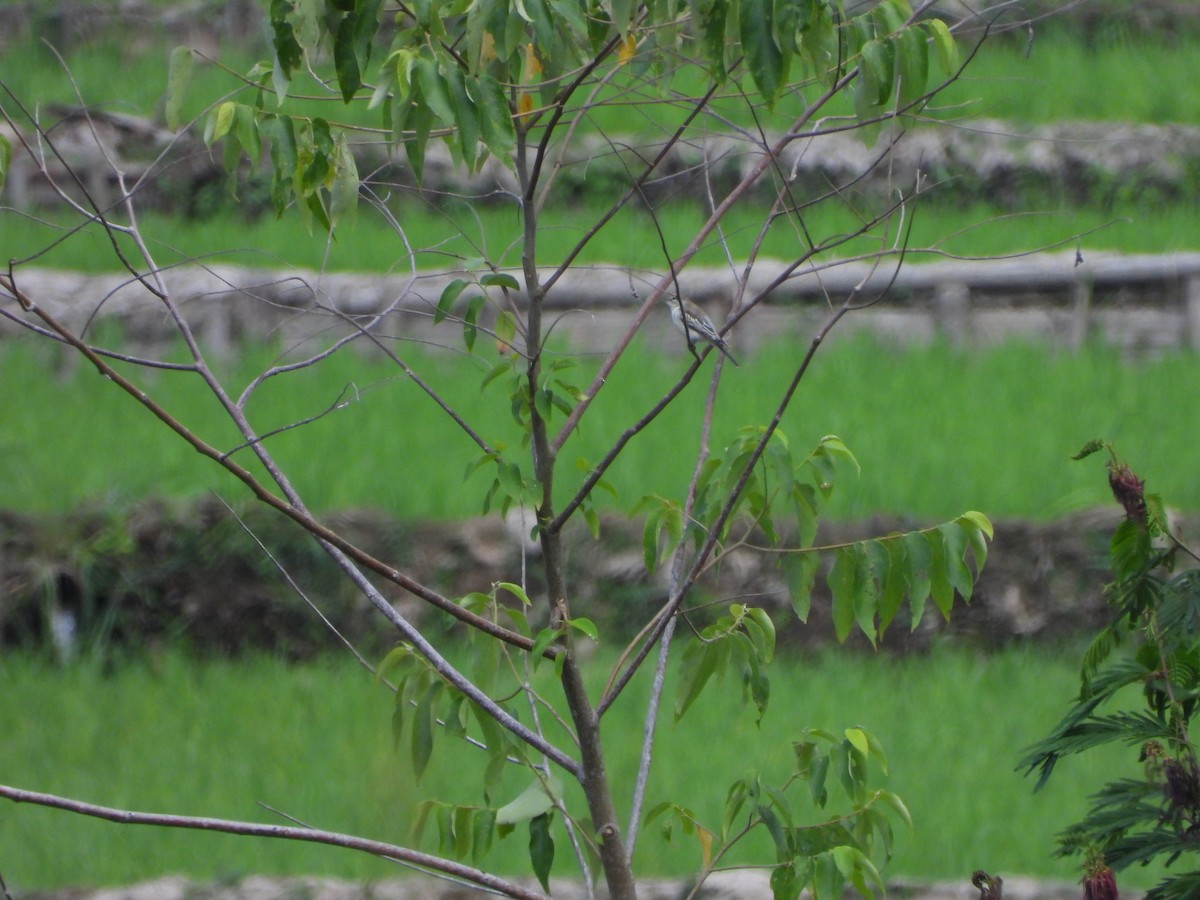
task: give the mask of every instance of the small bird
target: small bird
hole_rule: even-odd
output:
[[[728,349],[728,345],[705,312],[693,302],[672,295],[668,300],[671,310],[672,319],[677,329],[684,334],[690,351],[695,355],[695,343],[697,339],[715,347],[735,366],[740,365]]]

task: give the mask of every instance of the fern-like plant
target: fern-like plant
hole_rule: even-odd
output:
[[[1117,897],[1114,871],[1160,859],[1168,866],[1190,859],[1192,871],[1167,874],[1147,895],[1147,900],[1182,900],[1200,895],[1200,767],[1189,727],[1200,698],[1200,569],[1192,564],[1200,560],[1168,527],[1161,498],[1145,491],[1144,484],[1106,441],[1091,441],[1073,458],[1080,459],[1102,450],[1109,452],[1108,473],[1113,494],[1127,514],[1114,533],[1109,554],[1113,580],[1105,589],[1114,616],[1092,641],[1083,658],[1080,693],[1071,708],[1047,738],[1031,748],[1019,766],[1038,775],[1037,789],[1046,783],[1060,758],[1112,743],[1135,747],[1143,768],[1140,777],[1114,779],[1092,796],[1087,816],[1058,835],[1060,856],[1083,856],[1085,897],[1106,900]],[[1145,706],[1128,703],[1133,690],[1139,691]]]

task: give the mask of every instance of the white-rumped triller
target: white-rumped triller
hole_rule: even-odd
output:
[[[733,365],[740,365],[729,350],[726,342],[705,312],[697,304],[673,295],[668,298],[672,319],[677,329],[685,336],[690,351],[695,355],[695,344],[697,340],[715,347],[730,360]]]

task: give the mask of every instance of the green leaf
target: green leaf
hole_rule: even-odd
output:
[[[434,313],[433,322],[437,324],[444,320],[450,313],[455,301],[470,283],[466,280],[459,278],[454,278],[442,291]]]
[[[297,143],[292,119],[286,116],[266,115],[261,120],[260,131],[268,139],[270,146],[270,155],[273,172],[271,190],[271,200],[277,216],[281,217],[294,193],[294,182],[297,163]]]
[[[949,28],[943,20],[933,17],[920,24],[929,32],[933,41],[937,57],[943,73],[947,78],[955,75],[959,67],[959,60],[958,49]]]
[[[819,754],[812,759],[811,764],[806,773],[805,782],[815,805],[822,809],[826,804],[828,799],[828,791],[826,783],[830,765],[830,757],[826,754]]]
[[[296,39],[302,48],[316,48],[321,41],[326,7],[325,0],[290,0],[292,9],[288,16],[293,28]]]
[[[4,186],[10,169],[12,154],[12,147],[10,141],[4,135],[0,135],[0,189]]]
[[[715,80],[722,83],[727,75],[725,58],[726,48],[726,36],[731,6],[729,0],[713,0],[701,9],[699,25],[701,34],[700,44],[704,57]]]
[[[499,81],[488,74],[479,76],[477,88],[479,123],[483,141],[494,156],[511,169],[515,163],[513,155],[515,149],[516,135],[509,99]]]
[[[550,893],[549,879],[554,857],[554,844],[549,829],[551,818],[550,813],[546,813],[530,820],[529,827],[530,835],[529,848],[531,865],[536,876],[546,892]]]
[[[231,132],[234,122],[238,104],[232,101],[225,101],[220,104],[210,113],[206,126],[204,137],[205,144],[210,147],[223,137]]]
[[[524,491],[524,481],[519,467],[515,464],[501,460],[497,464],[497,476],[501,487],[510,498],[517,501],[522,499]]]
[[[766,610],[759,607],[749,607],[746,611],[746,616],[742,624],[754,644],[759,659],[764,666],[772,661],[776,644],[776,630],[773,622]]]
[[[790,598],[793,610],[800,622],[807,622],[811,606],[811,597],[820,560],[817,554],[812,552],[790,552],[782,554],[782,563],[787,581]]]
[[[171,52],[169,59],[167,89],[165,103],[165,116],[167,127],[174,132],[182,125],[182,112],[194,67],[195,55],[191,48],[186,46],[177,46]],[[0,170],[0,180],[4,172]]]
[[[411,755],[414,775],[418,782],[421,778],[432,754],[436,721],[433,706],[434,702],[444,686],[442,682],[438,681],[431,684],[426,690],[418,703],[413,724]]]
[[[507,346],[511,346],[515,338],[517,330],[516,318],[512,312],[508,310],[503,310],[498,313],[495,328],[495,333],[497,341]]]
[[[520,291],[520,285],[516,278],[510,274],[506,273],[488,273],[480,278],[480,284],[484,286],[496,286],[507,290]]]
[[[643,562],[648,571],[652,572],[656,569],[658,558],[658,538],[661,530],[659,525],[664,510],[664,506],[658,506],[650,511],[644,522],[642,538]]]
[[[373,40],[378,32],[380,11],[383,5],[383,0],[355,0],[354,7],[355,20],[354,25],[355,52],[362,68],[366,68],[370,61]]]
[[[857,597],[860,587],[858,580],[860,569],[857,550],[857,544],[837,549],[834,564],[829,574],[828,581],[832,596],[832,613],[836,636],[839,642],[844,641],[848,636],[855,622]]]
[[[862,59],[861,73],[868,83],[866,90],[872,106],[881,106],[886,103],[891,93],[894,77],[894,51],[890,42],[873,39],[867,42],[861,49]]]
[[[464,806],[458,806],[453,808],[453,819],[452,824],[454,844],[452,854],[455,859],[464,859],[470,850],[470,843],[473,832],[471,827],[474,811],[472,807]]]
[[[756,809],[756,813],[772,839],[776,849],[776,862],[782,862],[789,858],[790,854],[788,835],[777,815],[772,808],[764,804],[759,804]]]
[[[685,649],[680,669],[676,703],[675,720],[680,720],[700,694],[710,678],[716,671],[721,658],[716,644],[707,644],[698,640],[692,640]]]
[[[397,140],[402,140],[407,158],[412,168],[416,182],[420,185],[423,174],[423,168],[430,131],[433,123],[434,115],[422,97],[417,96],[409,103],[404,105],[403,113],[394,124],[393,131],[398,135]],[[400,137],[407,130],[410,134]]]
[[[877,581],[872,572],[869,545],[858,544],[855,555],[857,570],[855,578],[856,587],[854,601],[855,619],[860,629],[874,647],[877,637],[876,617],[878,602]]]
[[[535,637],[533,644],[529,652],[533,660],[535,670],[545,656],[546,650],[560,637],[562,633],[558,628],[547,627],[540,630]]]
[[[795,900],[799,897],[805,882],[799,875],[794,862],[791,863],[777,865],[771,870],[770,883],[773,900]]]
[[[511,594],[519,600],[523,606],[528,607],[532,606],[531,601],[526,592],[521,586],[514,583],[506,582],[498,582],[495,586],[497,590],[503,590]]]
[[[455,115],[447,86],[436,61],[429,57],[423,56],[418,58],[415,64],[415,72],[426,106],[445,124],[451,127],[455,126]]]
[[[254,166],[258,166],[259,159],[263,154],[263,140],[258,131],[258,117],[252,108],[240,102],[234,112],[234,122],[233,129],[239,143]]]
[[[1076,461],[1081,460],[1103,449],[1109,448],[1108,442],[1101,439],[1093,439],[1085,444],[1078,452],[1070,458]]]
[[[337,28],[333,44],[333,54],[335,71],[343,102],[349,104],[362,85],[361,73],[356,52],[357,34],[358,27],[356,13],[350,12],[342,18]]]
[[[468,351],[473,351],[476,342],[478,330],[478,316],[486,302],[486,298],[482,295],[476,295],[469,300],[466,312],[463,319],[463,331],[464,343]]]
[[[590,533],[594,540],[599,540],[601,532],[600,520],[594,508],[589,504],[585,503],[582,508],[582,513]]]
[[[842,845],[833,848],[830,852],[838,871],[851,882],[861,895],[868,898],[874,898],[874,887],[882,893],[886,893],[886,889],[878,870],[868,857],[855,847],[848,845]]]
[[[411,646],[407,644],[400,644],[392,649],[377,666],[375,676],[376,680],[381,683],[390,677],[395,673],[397,682],[402,683],[416,663]]]
[[[496,821],[496,811],[489,809],[477,809],[472,822],[471,833],[471,859],[473,864],[478,867],[490,849],[495,831]]]
[[[956,523],[963,528],[969,538],[977,572],[982,571],[986,562],[988,551],[987,539],[993,539],[993,527],[989,519],[981,513],[969,510],[957,519]]]
[[[886,576],[882,578],[882,588],[878,602],[879,630],[882,637],[898,612],[903,602],[907,585],[906,575],[908,567],[903,543],[899,540],[889,540],[881,543],[888,556]]]
[[[434,804],[432,800],[426,800],[418,804],[414,813],[414,817],[410,832],[414,842],[419,842],[423,834],[426,823],[428,819],[429,813],[433,810]]]
[[[465,75],[459,67],[452,67],[447,71],[446,80],[448,92],[454,113],[454,121],[457,131],[457,146],[466,167],[473,172],[476,164],[480,134],[479,114],[477,110],[475,101],[469,94]]]
[[[930,593],[943,617],[948,620],[953,603],[954,589],[949,576],[949,565],[942,532],[936,529],[925,533],[926,540],[930,551]]]
[[[924,93],[928,80],[929,58],[929,48],[923,32],[917,28],[911,27],[903,30],[899,37],[900,44],[897,55],[900,101],[906,107],[916,100]]]
[[[523,821],[528,821],[548,813],[554,806],[555,801],[562,796],[562,784],[556,777],[551,776],[545,780],[539,778],[532,781],[520,795],[496,811],[496,824],[508,825],[517,824]]]
[[[902,541],[904,550],[912,631],[917,629],[923,616],[925,603],[931,592],[930,572],[932,565],[929,543],[923,532],[912,532],[903,536]]]
[[[906,805],[900,797],[892,791],[886,790],[879,790],[878,795],[879,799],[888,804],[900,817],[910,830],[914,828],[913,822],[909,811]]]
[[[870,748],[867,735],[861,728],[853,727],[844,730],[844,737],[865,757],[869,757]]]
[[[330,127],[327,121],[321,118],[313,118],[310,124],[310,131],[304,136],[307,138],[301,150],[307,154],[307,164],[298,173],[298,193],[306,197],[312,197],[325,185],[331,166],[331,159],[335,146]]]
[[[270,22],[273,34],[273,46],[277,71],[281,73],[285,83],[285,90],[281,93],[280,100],[286,93],[286,83],[290,81],[292,72],[302,64],[303,51],[296,39],[289,16],[292,10],[292,3],[288,0],[271,0],[270,11]]]
[[[333,156],[334,176],[330,192],[330,211],[331,221],[335,224],[352,225],[356,218],[358,207],[360,182],[354,155],[350,148],[344,132],[339,131]]]
[[[451,808],[443,803],[437,803],[434,808],[435,818],[438,830],[438,852],[443,855],[448,855],[453,845],[453,821]]]
[[[595,623],[590,619],[586,617],[578,617],[566,620],[566,624],[571,628],[583,634],[592,640],[598,642],[599,640],[599,632]]]
[[[965,602],[969,602],[972,594],[973,578],[965,559],[968,537],[966,530],[956,522],[941,525],[937,530],[941,533],[944,550],[947,580]]]
[[[741,42],[747,65],[753,79],[768,108],[772,107],[786,78],[788,62],[775,39],[774,12],[774,3],[761,0],[738,0],[738,12]]]

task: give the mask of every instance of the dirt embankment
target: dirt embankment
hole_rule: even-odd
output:
[[[179,641],[203,651],[230,654],[265,649],[299,659],[337,648],[339,643],[285,579],[256,541],[260,540],[342,633],[366,650],[385,649],[395,639],[386,622],[344,580],[316,545],[289,522],[263,508],[242,509],[240,520],[216,500],[148,501],[121,509],[99,508],[50,517],[0,512],[0,641],[7,646],[40,644],[65,633],[139,647]],[[882,647],[897,651],[921,650],[946,639],[992,649],[1016,640],[1056,642],[1094,631],[1109,615],[1101,592],[1107,577],[1105,553],[1118,513],[1113,511],[1079,513],[1049,523],[999,520],[987,564],[970,605],[958,605],[948,623],[931,606],[915,631],[898,621],[886,634]],[[457,523],[403,522],[369,510],[328,516],[328,523],[368,552],[452,598],[487,589],[498,581],[520,581],[523,554],[537,555],[526,523],[494,517]],[[648,573],[642,560],[641,523],[615,517],[604,520],[599,542],[582,529],[572,533],[569,559],[573,614],[591,616],[609,638],[623,637],[665,599],[663,573]],[[822,644],[834,640],[825,581],[819,577],[807,626],[788,613],[790,600],[784,573],[766,555],[743,547],[732,550],[699,586],[710,597],[747,597],[779,613],[781,640],[796,645]],[[829,544],[917,528],[928,523],[879,518],[859,523],[825,523],[817,541]],[[433,610],[402,590],[387,584],[380,586],[409,619],[437,632]]]

